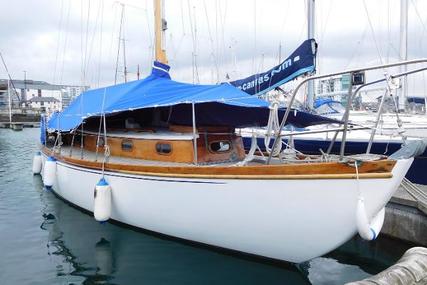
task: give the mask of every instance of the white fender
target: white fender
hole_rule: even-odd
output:
[[[357,207],[356,217],[357,229],[359,234],[363,239],[368,240],[375,240],[378,236],[380,232],[383,225],[385,214],[385,208],[383,207],[370,222],[367,216],[365,208],[364,199],[361,197],[359,197]]]
[[[46,159],[44,166],[43,173],[43,182],[46,187],[51,187],[54,185],[56,177],[56,160],[54,157],[50,156]]]
[[[101,178],[95,187],[94,192],[94,216],[97,221],[101,222],[105,222],[110,218],[111,214],[111,188],[107,181],[103,178]]]
[[[36,152],[36,153],[33,158],[33,162],[32,169],[33,174],[40,174],[42,169],[42,157],[40,152]]]

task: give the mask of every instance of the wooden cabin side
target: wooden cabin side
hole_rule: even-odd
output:
[[[149,133],[149,139],[139,136],[129,136],[129,132],[124,131],[122,136],[116,133],[113,135],[109,134],[107,138],[107,143],[109,146],[111,155],[116,156],[148,160],[167,162],[190,163],[194,163],[194,141],[192,137],[193,128],[184,126],[170,126],[168,131],[175,137],[171,139],[161,135],[156,138],[156,131]],[[244,159],[245,155],[242,138],[234,133],[234,129],[229,129],[210,127],[201,127],[197,129],[198,136],[197,141],[197,162],[204,164],[234,161],[239,161]],[[84,135],[83,143],[86,150],[95,152],[98,135],[89,133]],[[104,141],[103,136],[100,136],[99,148],[98,152],[102,152]],[[131,133],[140,134],[145,133],[134,129]]]

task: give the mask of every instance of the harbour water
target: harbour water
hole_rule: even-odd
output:
[[[233,254],[158,236],[110,223],[99,224],[90,215],[72,207],[58,198],[51,192],[44,189],[40,177],[31,175],[31,164],[33,155],[37,148],[38,129],[28,129],[18,132],[0,128],[0,284],[297,284],[340,284],[361,279],[380,272],[398,260],[405,251],[413,245],[382,237],[373,242],[365,242],[356,237],[336,250],[323,257],[316,258],[306,263],[298,265]]]

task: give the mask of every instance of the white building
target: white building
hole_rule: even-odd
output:
[[[45,97],[33,96],[32,98],[26,101],[26,105],[30,107],[31,109],[38,110],[49,113],[49,114],[55,112],[53,111],[57,111],[61,110],[61,106],[62,106],[61,102],[57,99],[53,97]]]
[[[341,75],[319,80],[317,83],[317,94],[315,95],[322,97],[322,96],[333,97],[340,96],[348,94],[348,92],[350,85],[350,76],[351,75],[347,74],[345,75]]]
[[[6,79],[0,79],[0,109],[6,108],[9,103],[8,95],[9,97],[8,86],[11,88],[11,93],[12,105],[15,107],[34,109],[42,111],[59,111],[68,106],[72,99],[76,97],[89,88],[89,86],[56,85],[42,81],[28,80],[14,80],[10,81]],[[41,98],[49,98],[47,99],[39,99]],[[56,100],[52,100],[53,97]]]

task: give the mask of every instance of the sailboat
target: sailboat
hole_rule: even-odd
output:
[[[40,151],[33,159],[33,172],[42,174],[44,185],[59,197],[80,208],[93,213],[96,220],[102,222],[112,220],[172,237],[248,254],[292,262],[302,262],[324,254],[340,246],[357,233],[367,240],[375,239],[380,232],[384,218],[384,207],[404,177],[413,160],[409,145],[388,157],[380,155],[332,156],[298,154],[292,157],[272,156],[268,159],[244,151],[242,138],[235,129],[250,126],[267,126],[271,112],[269,104],[228,84],[214,85],[198,85],[176,82],[171,79],[162,40],[161,0],[155,0],[156,30],[156,56],[151,75],[144,79],[85,92],[75,99],[71,105],[42,124]],[[289,108],[277,111],[284,116],[283,125],[290,123],[301,127],[335,122],[330,119],[302,112],[293,111]]]

